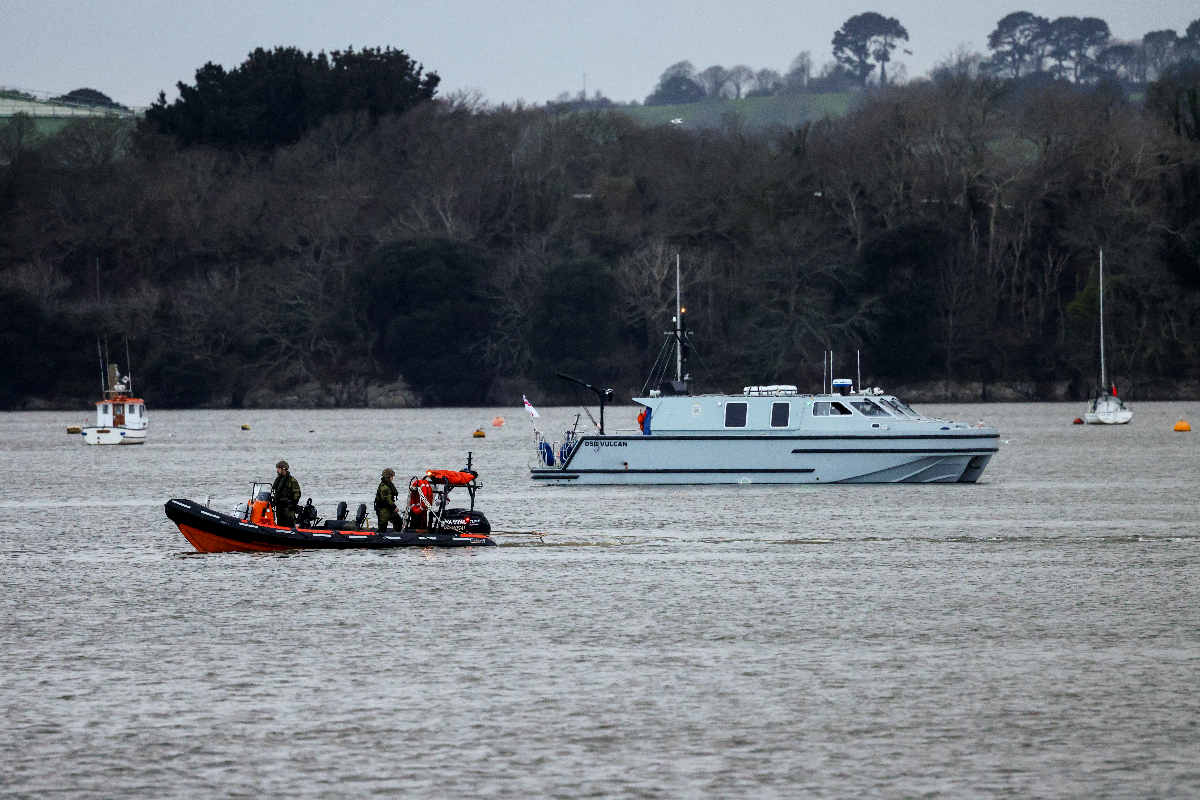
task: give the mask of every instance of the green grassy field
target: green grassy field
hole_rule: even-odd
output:
[[[668,124],[674,119],[681,119],[685,128],[711,128],[720,126],[728,113],[737,115],[745,126],[756,129],[773,126],[793,127],[829,116],[839,116],[845,114],[853,98],[854,93],[831,93],[827,94],[803,94],[748,98],[707,100],[699,103],[683,105],[623,107],[619,110],[646,125]]]

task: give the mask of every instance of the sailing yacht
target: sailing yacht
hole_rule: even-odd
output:
[[[1099,256],[1099,297],[1101,392],[1091,401],[1083,416],[1085,424],[1126,424],[1132,419],[1132,410],[1127,407],[1118,395],[1116,385],[1108,383],[1106,371],[1104,335],[1104,293],[1103,270],[1103,253],[1101,249]]]

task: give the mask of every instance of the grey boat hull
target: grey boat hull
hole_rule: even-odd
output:
[[[531,468],[531,478],[537,483],[603,485],[768,483],[775,484],[865,483],[972,483],[977,481],[998,448],[998,435],[994,430],[960,429],[944,434],[808,435],[723,435],[583,436],[560,466]]]

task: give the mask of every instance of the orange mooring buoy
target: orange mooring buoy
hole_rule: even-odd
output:
[[[1191,430],[1190,424],[1186,420],[1180,419],[1174,426],[1173,430],[1177,432],[1190,432]]]
[[[1084,424],[1084,423],[1083,419],[1079,418],[1075,418],[1072,424],[1076,425],[1080,425]]]
[[[502,427],[505,423],[505,419],[501,416],[496,416],[492,421],[492,427]]]

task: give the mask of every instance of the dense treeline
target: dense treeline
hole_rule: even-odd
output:
[[[148,128],[172,135],[181,145],[211,144],[226,147],[250,146],[268,149],[295,142],[324,119],[340,112],[367,113],[373,121],[385,114],[396,114],[432,97],[440,80],[435,73],[427,75],[404,53],[390,48],[338,51],[315,55],[292,48],[277,47],[273,50],[256,49],[242,65],[228,72],[220,65],[209,63],[197,71],[195,85],[178,84],[180,98],[168,104],[164,92],[145,114]]]
[[[988,37],[989,58],[976,54],[965,55],[981,73],[997,77],[1019,78],[1040,75],[1051,80],[1064,80],[1075,83],[1118,83],[1128,91],[1139,92],[1181,61],[1200,59],[1200,18],[1190,23],[1181,36],[1172,28],[1148,32],[1140,40],[1124,41],[1113,38],[1106,22],[1100,18],[1063,16],[1053,20],[1020,10],[1002,17]],[[888,79],[888,65],[895,50],[908,40],[908,33],[899,20],[869,11],[849,18],[832,38],[832,58],[814,76],[812,52],[800,52],[784,75],[770,68],[755,70],[744,63],[728,69],[716,64],[699,71],[687,60],[667,67],[645,105],[687,104],[714,97],[736,98],[812,92],[841,92],[873,85],[886,86],[896,78]]]
[[[748,131],[732,116],[719,131],[641,126],[616,111],[478,107],[461,98],[416,102],[400,114],[339,107],[315,116],[291,144],[190,143],[149,120],[136,130],[119,120],[80,120],[45,140],[19,117],[0,131],[0,308],[0,403],[15,408],[34,398],[81,398],[95,392],[95,336],[132,348],[136,385],[155,407],[254,403],[316,386],[320,403],[364,405],[378,386],[402,380],[427,404],[513,403],[523,393],[563,392],[550,375],[560,370],[629,391],[638,388],[670,324],[676,252],[681,255],[687,318],[699,345],[688,369],[704,384],[782,383],[819,387],[823,350],[862,351],[871,381],[1070,381],[1079,395],[1096,383],[1096,260],[1104,248],[1110,367],[1133,396],[1162,378],[1200,379],[1200,66],[1188,61],[1167,68],[1138,105],[1116,87],[985,75],[968,61],[940,69],[931,79],[865,92],[846,117],[790,130]]]

